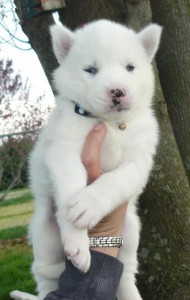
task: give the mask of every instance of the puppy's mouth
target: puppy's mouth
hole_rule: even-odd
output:
[[[116,105],[118,106],[112,105],[111,104],[109,111],[108,109],[107,113],[115,113],[113,114],[117,113],[121,113],[124,112],[128,110],[125,106],[121,105]]]

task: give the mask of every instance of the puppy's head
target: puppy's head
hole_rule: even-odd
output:
[[[144,106],[150,105],[154,89],[154,78],[151,63],[158,48],[161,34],[161,27],[155,24],[149,25],[139,33],[119,24],[105,20],[100,20],[89,24],[73,32],[62,25],[55,25],[51,27],[52,40],[54,52],[59,64],[58,68],[54,74],[55,85],[60,95],[75,101],[81,105],[87,110],[96,115],[102,117],[111,118]]]

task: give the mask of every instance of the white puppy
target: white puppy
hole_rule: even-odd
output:
[[[124,264],[124,270],[118,292],[118,300],[140,300],[141,298],[135,284],[135,274],[137,270],[137,251],[139,240],[140,225],[136,210],[137,199],[142,192],[147,182],[153,163],[153,159],[158,141],[158,126],[151,107],[154,90],[154,78],[151,63],[158,48],[161,32],[160,26],[153,24],[138,33],[119,24],[101,19],[73,32],[61,25],[54,25],[51,29],[54,53],[60,65],[54,74],[55,85],[59,94],[57,98],[57,106],[54,110],[47,125],[40,135],[31,156],[30,163],[31,187],[35,197],[36,209],[31,225],[30,230],[34,253],[33,273],[37,282],[40,300],[50,291],[57,288],[57,280],[64,268],[64,252],[80,270],[86,272],[90,266],[90,257],[87,232],[88,228],[95,226],[104,216],[108,214],[121,204],[128,200],[128,206],[126,218],[122,234],[124,244],[119,253],[119,258]],[[101,149],[100,161],[103,174],[92,184],[87,187],[87,173],[81,161],[81,151],[87,134],[99,120],[103,121],[107,128],[107,133]]]

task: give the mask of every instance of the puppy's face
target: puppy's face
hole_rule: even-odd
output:
[[[75,101],[84,107],[85,109],[98,116],[103,116],[109,118],[115,117],[144,105],[149,105],[153,94],[154,81],[151,63],[158,47],[160,37],[161,29],[158,25],[151,25],[138,34],[121,25],[108,21],[102,20],[87,25],[73,33],[63,26],[56,25],[51,28],[54,52],[60,65],[54,74],[55,84],[58,91],[61,95]]]

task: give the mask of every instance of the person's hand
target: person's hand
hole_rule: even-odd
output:
[[[82,161],[88,173],[88,184],[90,184],[98,178],[101,174],[101,170],[99,158],[100,154],[101,145],[106,134],[106,127],[104,123],[100,122],[91,130],[86,139],[81,156]],[[118,207],[117,209],[107,216],[102,220],[93,228],[89,232],[89,236],[95,237],[114,236],[120,236],[122,227],[124,220],[127,208],[127,204],[122,204],[124,205]],[[110,255],[117,256],[118,248],[106,247],[99,248],[94,248],[94,250],[106,253]]]

